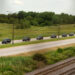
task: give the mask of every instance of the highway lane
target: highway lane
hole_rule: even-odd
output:
[[[14,43],[20,43],[24,41],[21,40],[14,40]],[[50,37],[44,37],[43,41],[44,40],[53,39]],[[31,38],[30,42],[31,41],[39,41],[35,38]],[[2,42],[0,40],[0,45],[2,45]],[[62,37],[60,34],[59,38],[63,38]],[[69,37],[69,35],[66,36]],[[58,36],[57,37],[58,39]],[[12,43],[12,42],[11,41],[11,43]]]
[[[24,41],[21,40],[15,40],[14,43],[20,43]],[[39,41],[35,38],[31,38],[30,42],[31,41]],[[44,37],[44,39],[42,40],[52,39],[49,37]]]
[[[42,43],[35,44],[27,45],[20,46],[8,48],[0,49],[0,56],[8,56],[17,54],[30,52],[33,51],[37,51],[42,49],[55,47],[60,46],[67,45],[68,44],[75,43],[75,39],[68,39],[66,40],[62,40],[50,42]]]
[[[21,40],[14,40],[14,43],[20,43],[24,41]],[[39,41],[35,38],[31,38],[30,42],[31,41]],[[42,40],[52,39],[49,37],[44,37],[44,39]],[[1,41],[0,40],[0,45],[2,45]],[[11,43],[12,43],[12,42],[11,41]]]

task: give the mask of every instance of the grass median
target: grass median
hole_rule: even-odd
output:
[[[20,43],[10,44],[0,45],[0,50],[2,48],[6,48],[18,46],[26,45],[35,44],[48,42],[61,40],[71,39],[75,38],[75,36],[71,37],[69,37],[61,38],[57,39],[59,38],[45,40],[40,40],[36,41],[24,42]]]

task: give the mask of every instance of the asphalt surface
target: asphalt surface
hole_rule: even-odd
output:
[[[20,43],[24,41],[21,40],[15,40],[14,43]],[[33,38],[29,41],[39,41],[35,38]],[[50,37],[44,37],[44,40],[51,39]]]
[[[75,43],[75,39],[70,39],[66,40],[62,40],[50,42],[42,43],[36,44],[26,45],[14,47],[8,48],[0,49],[0,57],[3,56],[7,56],[14,55],[22,53],[25,53],[33,51],[37,51],[42,49],[55,47],[60,46],[66,45],[69,44]]]
[[[14,40],[14,43],[20,43],[24,41],[21,40]],[[39,41],[35,38],[33,38],[29,41]],[[50,37],[44,37],[44,40],[51,39]],[[2,45],[2,42],[0,40],[0,45]],[[12,43],[12,42],[11,41],[11,43]]]
[[[21,40],[14,40],[14,43],[20,43],[24,41]],[[44,40],[53,39],[50,37],[44,37],[43,41]],[[31,38],[30,42],[31,41],[39,41],[35,38]],[[1,41],[0,40],[0,45],[3,45]],[[62,38],[61,34],[59,37]],[[69,35],[66,36],[69,37]],[[58,36],[57,37],[58,39]],[[11,43],[12,43],[12,42],[11,41]]]

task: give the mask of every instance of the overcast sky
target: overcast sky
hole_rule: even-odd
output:
[[[9,13],[20,11],[22,10],[27,11],[34,11],[38,12],[51,11],[58,13],[62,13],[62,12],[71,14],[75,15],[75,0],[0,0],[0,13],[7,13],[5,12],[9,11]]]

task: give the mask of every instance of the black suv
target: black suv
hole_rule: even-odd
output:
[[[74,36],[74,33],[70,33],[69,36]]]
[[[11,43],[11,39],[4,39],[2,42],[2,44],[6,44]]]
[[[62,34],[62,37],[67,37],[67,34]]]
[[[25,37],[24,36],[23,41],[30,41],[30,37]]]
[[[43,36],[39,36],[35,39],[39,40],[43,40]]]
[[[54,34],[53,34],[49,37],[54,38],[58,37]]]

